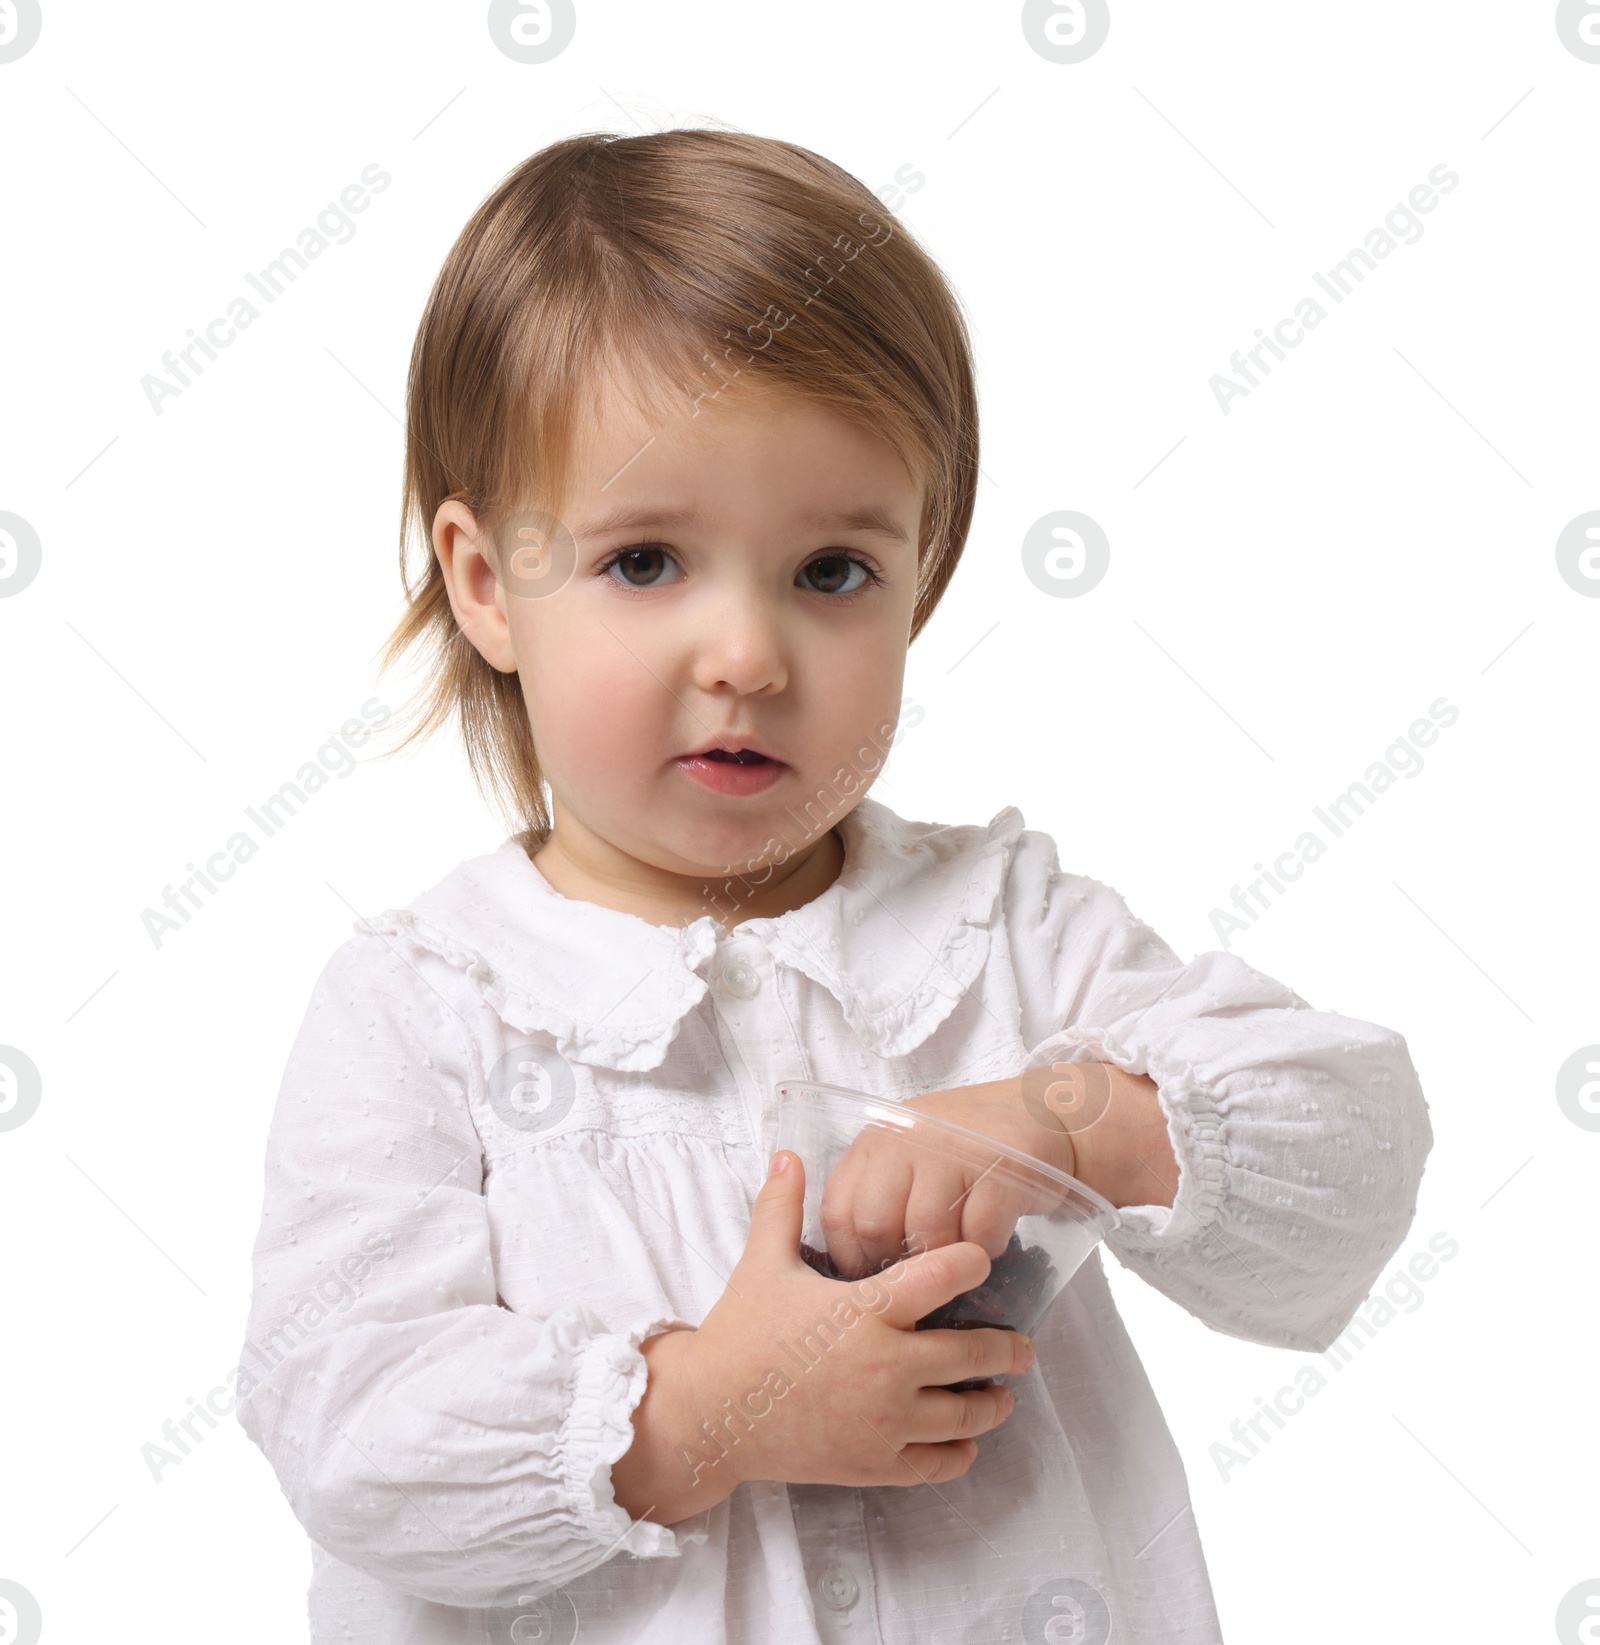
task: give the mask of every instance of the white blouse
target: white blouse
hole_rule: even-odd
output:
[[[643,1337],[703,1319],[739,1258],[775,1136],[775,1084],[798,1076],[901,1099],[1061,1061],[1103,1058],[1156,1081],[1181,1173],[1175,1207],[1128,1207],[1108,1244],[1118,1260],[1215,1330],[1263,1344],[1320,1352],[1343,1330],[1408,1229],[1433,1132],[1404,1038],[1384,1028],[1321,1011],[1227,952],[1180,959],[1108,886],[1059,868],[1054,843],[1009,806],[984,827],[909,822],[868,796],[838,824],[847,854],[839,879],[806,906],[725,929],[709,914],[679,929],[557,894],[515,840],[461,865],[407,908],[361,921],[321,974],[286,1070],[270,1134],[238,1411],[312,1540],[311,1639],[375,1644],[866,1645],[1221,1640],[1182,1463],[1094,1254],[1035,1329],[1036,1366],[1013,1383],[1018,1403],[963,1477],[939,1486],[860,1488],[746,1482],[718,1506],[672,1528],[628,1520],[609,1484],[646,1383]]]

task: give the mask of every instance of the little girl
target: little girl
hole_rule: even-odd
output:
[[[714,129],[559,141],[515,169],[473,215],[435,282],[410,361],[406,518],[432,545],[389,655],[422,643],[433,663],[414,736],[456,717],[474,770],[522,827],[403,908],[360,921],[326,966],[291,1054],[272,1126],[239,1410],[312,1540],[311,1637],[318,1642],[758,1645],[1221,1640],[1182,1464],[1094,1255],[1028,1338],[1000,1330],[914,1330],[916,1320],[983,1279],[1010,1229],[974,1183],[952,1188],[887,1151],[830,1188],[832,1279],[799,1256],[803,1163],[774,1149],[777,1083],[799,1076],[910,1102],[1046,1158],[1121,1208],[1113,1255],[1210,1327],[1257,1343],[1320,1352],[1343,1330],[1410,1225],[1431,1127],[1404,1039],[1324,1011],[1221,951],[1183,962],[1108,886],[1060,867],[1053,842],[1009,806],[985,825],[910,822],[867,794],[899,727],[905,654],[950,583],[972,516],[979,446],[968,333],[938,269],[858,181],[802,147]],[[811,1334],[824,1345],[806,1371],[778,1350]]]

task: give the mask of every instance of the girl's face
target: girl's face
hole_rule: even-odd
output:
[[[458,502],[442,506],[433,531],[458,621],[492,666],[518,672],[542,769],[553,791],[553,831],[539,861],[561,891],[587,878],[613,893],[592,900],[672,903],[712,882],[745,875],[776,885],[797,874],[875,779],[895,730],[915,596],[923,490],[886,441],[841,415],[779,390],[738,384],[698,410],[647,419],[611,380],[599,385],[596,422],[579,442],[562,521],[577,548],[573,573],[551,594],[515,573],[497,582],[481,554],[474,517]]]

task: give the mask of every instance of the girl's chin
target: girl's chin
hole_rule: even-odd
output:
[[[764,882],[773,870],[809,854],[832,826],[767,795],[764,802],[756,800],[707,808],[690,798],[690,805],[678,804],[658,810],[653,840],[681,864],[696,866],[678,869],[710,881],[753,876]]]

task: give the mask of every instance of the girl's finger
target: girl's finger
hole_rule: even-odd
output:
[[[967,1329],[940,1328],[911,1332],[912,1341],[905,1346],[909,1370],[925,1390],[948,1391],[948,1385],[965,1380],[1022,1374],[1033,1362],[1033,1340],[1017,1332],[994,1327]]]
[[[835,1259],[850,1278],[872,1273],[903,1254],[906,1202],[912,1187],[913,1169],[911,1159],[899,1149],[875,1149],[863,1164],[850,1196],[849,1225],[844,1237],[845,1260],[835,1253]]]
[[[902,1430],[912,1441],[931,1444],[972,1438],[997,1428],[1011,1413],[1016,1402],[1009,1388],[995,1386],[959,1393],[936,1388],[925,1389],[915,1401]]]
[[[861,1157],[856,1147],[852,1146],[837,1162],[824,1183],[820,1204],[821,1229],[828,1251],[836,1264],[840,1263],[847,1241],[852,1238],[851,1211]]]
[[[963,1237],[964,1207],[967,1194],[966,1175],[958,1163],[942,1161],[925,1152],[918,1160],[905,1209],[905,1237],[911,1250],[935,1249],[956,1242]]]
[[[990,1176],[981,1180],[969,1191],[963,1202],[959,1237],[981,1245],[992,1258],[996,1258],[1006,1249],[1022,1209],[1015,1188]]]
[[[960,1331],[914,1330],[917,1321],[965,1291],[979,1285],[990,1271],[990,1260],[977,1244],[961,1242],[932,1251],[913,1255],[859,1282],[854,1293],[859,1304],[885,1324],[905,1333],[905,1340],[894,1352],[905,1357],[906,1381],[901,1385],[910,1389],[959,1381],[971,1373],[959,1369],[946,1373],[947,1366],[960,1363],[960,1353],[951,1338],[1011,1335],[990,1330]],[[930,1339],[944,1339],[942,1348]],[[977,1350],[967,1345],[968,1358]]]
[[[883,1480],[884,1484],[893,1485],[942,1484],[959,1477],[970,1468],[978,1453],[977,1441],[971,1438],[940,1444],[911,1443],[900,1449],[896,1463],[885,1454],[884,1461],[890,1465]]]

